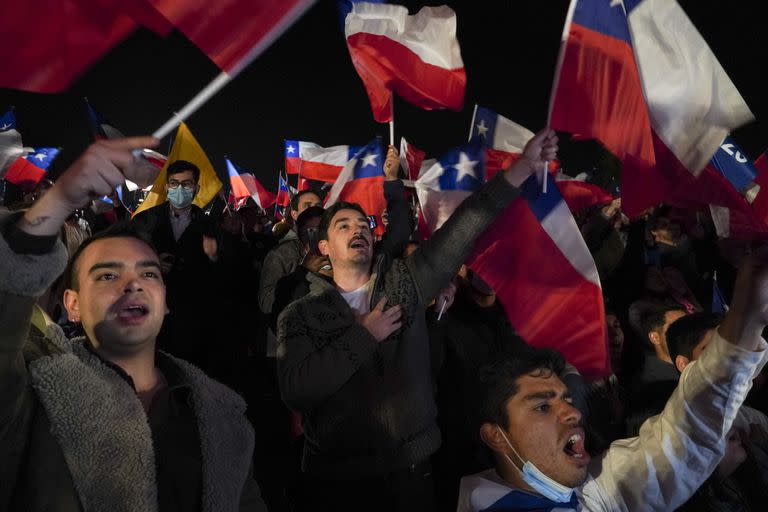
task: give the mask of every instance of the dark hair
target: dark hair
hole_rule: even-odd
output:
[[[308,194],[312,194],[320,198],[320,195],[316,192],[312,190],[303,190],[296,193],[291,199],[290,203],[290,207],[292,211],[297,211],[299,206],[300,198]]]
[[[306,209],[299,215],[296,221],[296,230],[299,238],[302,244],[307,244],[309,241],[305,228],[307,224],[311,219],[322,218],[324,211],[323,207],[314,206]]]
[[[182,160],[176,160],[169,165],[166,172],[166,179],[168,180],[172,175],[181,173],[187,171],[192,171],[195,183],[199,183],[200,173],[200,169],[194,164],[188,161]]]
[[[700,343],[707,331],[714,329],[720,324],[723,318],[721,314],[715,313],[709,313],[697,312],[682,317],[678,319],[669,326],[666,337],[670,356],[674,360],[677,355],[681,355],[691,360],[693,349]]]
[[[85,240],[77,249],[69,260],[68,266],[65,272],[65,289],[72,289],[79,292],[79,284],[77,278],[78,269],[77,262],[82,253],[88,246],[97,241],[112,238],[133,238],[144,243],[157,255],[157,251],[147,236],[136,228],[134,224],[127,221],[121,221],[102,231],[98,232]]]
[[[674,307],[660,307],[662,308],[654,309],[642,316],[640,323],[642,333],[645,337],[645,341],[649,344],[648,335],[650,333],[659,330],[664,324],[666,320],[666,314],[669,312],[676,311],[685,312],[683,309]]]
[[[320,226],[319,240],[328,240],[328,232],[332,219],[340,210],[349,209],[357,211],[367,218],[367,214],[359,204],[349,202],[342,201],[334,203],[330,208],[325,209]]]
[[[509,426],[506,404],[519,390],[518,379],[523,376],[528,375],[539,377],[547,377],[554,374],[558,376],[563,373],[565,366],[565,360],[561,354],[551,349],[539,349],[531,347],[512,357],[496,361],[481,368],[478,373],[477,394],[477,418],[480,423],[494,423],[506,430]]]

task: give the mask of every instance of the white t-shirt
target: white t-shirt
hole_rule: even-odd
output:
[[[344,292],[339,290],[342,296],[353,311],[360,315],[366,314],[370,312],[370,302],[373,279],[372,277],[371,279],[359,288],[349,292]]]

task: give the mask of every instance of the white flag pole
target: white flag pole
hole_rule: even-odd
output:
[[[470,127],[468,138],[468,142],[471,140],[472,134],[474,128],[474,124],[476,119],[476,115],[478,107],[478,106],[477,102],[474,106],[471,122]]]
[[[390,145],[394,145],[395,140],[394,137],[394,94],[393,96],[390,101],[391,101],[391,119],[389,122],[389,127]]]
[[[561,40],[554,76],[549,102],[546,127],[549,128],[550,126],[555,97],[558,87],[565,54],[567,46],[567,42],[577,1],[578,0],[571,0],[564,24]],[[547,182],[548,162],[546,162],[543,172],[542,189],[543,193],[547,193]]]

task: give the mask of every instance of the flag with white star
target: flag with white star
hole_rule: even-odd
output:
[[[383,167],[385,156],[381,139],[376,138],[360,149],[346,164],[328,194],[325,204],[326,208],[338,201],[358,203],[368,215],[375,217],[376,231],[377,236],[383,234],[384,228],[380,217],[386,207],[383,191],[384,174]]]
[[[480,137],[475,137],[469,142],[450,150],[434,163],[429,169],[425,170],[419,179],[415,182],[415,186],[424,217],[427,224],[432,232],[439,228],[461,202],[473,192],[479,189],[486,180],[484,148]]]
[[[52,162],[61,150],[58,148],[47,148],[34,148],[32,152],[22,157],[18,157],[10,167],[5,175],[5,180],[18,186],[23,190],[27,192],[32,191],[35,187],[43,178]]]

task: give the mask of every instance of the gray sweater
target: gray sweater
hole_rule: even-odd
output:
[[[372,270],[375,278],[371,306],[387,295],[387,308],[398,304],[403,308],[402,327],[381,343],[376,342],[370,332],[355,321],[353,312],[332,283],[311,275],[310,294],[288,306],[278,319],[278,376],[282,397],[289,407],[304,414],[305,444],[304,470],[330,477],[381,475],[423,461],[436,451],[441,442],[432,387],[429,344],[424,314],[425,308],[454,275],[471,253],[476,239],[519,194],[518,189],[509,185],[501,174],[464,201],[442,228],[406,259],[393,259],[386,255],[377,256]]]

